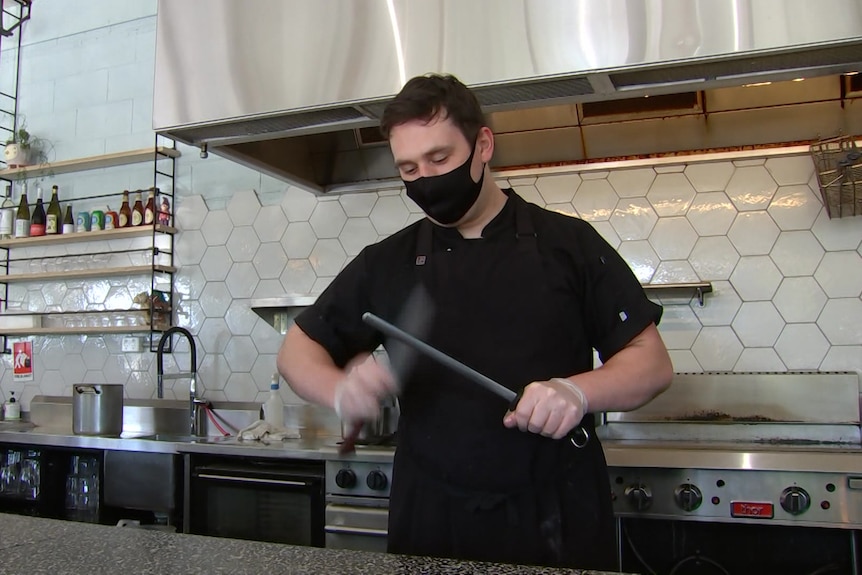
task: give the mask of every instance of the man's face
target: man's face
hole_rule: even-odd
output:
[[[471,146],[463,134],[448,117],[442,118],[439,114],[429,122],[415,120],[392,127],[389,140],[396,165],[402,178],[406,181],[412,181],[421,177],[434,176],[447,173],[462,165],[471,154]],[[476,153],[471,166],[471,175],[474,181],[479,181],[483,164],[482,153]]]

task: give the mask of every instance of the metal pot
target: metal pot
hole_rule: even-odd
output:
[[[123,384],[79,384],[73,386],[73,432],[77,435],[100,436],[118,436],[122,433],[123,425]]]
[[[387,401],[380,407],[380,416],[377,420],[363,422],[361,429],[356,439],[359,443],[374,444],[382,441],[388,438],[396,431],[397,427],[399,412],[397,405],[392,401]],[[341,425],[341,429],[342,439],[346,439],[351,430],[352,424],[342,420]]]

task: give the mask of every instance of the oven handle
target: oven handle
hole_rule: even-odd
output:
[[[383,530],[370,528],[352,527],[336,526],[332,525],[326,525],[324,529],[326,533],[341,534],[368,535],[372,536],[387,537],[388,535],[388,530]]]
[[[249,483],[269,485],[297,487],[307,487],[312,484],[302,481],[257,478],[215,474],[203,473],[195,474],[195,478],[242,483]]]

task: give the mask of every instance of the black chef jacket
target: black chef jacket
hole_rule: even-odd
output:
[[[374,350],[382,341],[381,335],[360,321],[365,310],[396,323],[405,300],[418,281],[425,285],[435,303],[435,320],[426,341],[517,392],[531,382],[592,370],[592,348],[606,361],[661,315],[661,308],[650,302],[625,262],[587,222],[530,205],[508,189],[509,198],[500,213],[485,228],[480,239],[464,239],[456,229],[437,227],[425,219],[360,252],[313,305],[298,316],[295,322],[342,366],[359,352]],[[418,359],[402,390],[397,452],[390,510],[390,551],[473,559],[587,567],[612,567],[612,522],[606,466],[598,441],[594,438],[586,449],[502,426],[505,402],[428,360]],[[592,415],[583,422],[592,434]]]

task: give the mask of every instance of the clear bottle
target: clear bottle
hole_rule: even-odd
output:
[[[44,207],[41,187],[37,187],[37,200],[32,213],[30,229],[30,236],[34,237],[46,235],[46,213]]]
[[[27,194],[27,185],[25,181],[22,185],[20,200],[15,219],[15,227],[14,234],[16,238],[20,238],[29,237],[30,231],[30,212]]]
[[[284,427],[284,403],[279,392],[279,373],[273,373],[271,381],[269,397],[263,405],[264,421],[275,427]]]
[[[6,187],[6,194],[0,207],[0,239],[9,239],[12,237],[14,229],[15,211],[15,205],[12,199],[12,187],[9,183]]]
[[[74,233],[75,229],[75,224],[72,212],[72,208],[71,205],[67,204],[64,216],[62,222],[62,234],[69,234]]]
[[[20,405],[14,396],[15,392],[10,390],[10,397],[4,406],[5,418],[7,420],[20,420]]]
[[[46,228],[45,233],[48,235],[55,235],[60,233],[61,229],[62,214],[58,196],[58,186],[53,184],[51,198],[48,207],[46,217]]]

